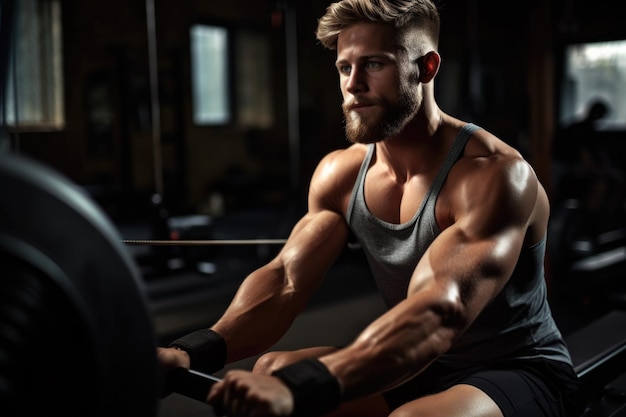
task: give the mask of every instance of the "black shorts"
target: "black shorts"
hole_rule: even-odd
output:
[[[579,384],[573,369],[567,364],[555,361],[542,360],[538,361],[519,361],[487,367],[483,366],[452,372],[442,363],[435,362],[419,375],[406,383],[383,394],[391,410],[408,402],[423,396],[443,391],[455,385],[464,384],[475,386],[491,397],[498,405],[505,417],[568,417],[580,415],[581,409],[576,396]]]

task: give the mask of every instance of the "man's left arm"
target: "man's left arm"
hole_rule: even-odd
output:
[[[515,267],[530,224],[533,220],[540,186],[534,173],[526,162],[517,158],[493,157],[495,159],[474,170],[454,188],[457,192],[452,203],[453,222],[435,239],[418,264],[411,279],[406,299],[380,317],[364,330],[351,346],[319,359],[339,381],[342,391],[342,399],[347,400],[383,391],[413,377],[450,348],[455,341],[505,285]]]

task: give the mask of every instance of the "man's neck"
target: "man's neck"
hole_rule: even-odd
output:
[[[438,110],[428,115],[422,111],[410,122],[400,134],[377,143],[377,158],[380,158],[380,162],[387,164],[394,170],[412,173],[416,174],[427,170],[447,152],[448,146],[441,132],[445,121],[450,117]]]

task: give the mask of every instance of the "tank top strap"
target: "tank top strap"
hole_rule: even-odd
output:
[[[365,175],[371,163],[371,160],[374,154],[375,144],[368,145],[368,150],[359,170],[357,178],[354,185],[349,203],[346,214],[346,220],[349,225],[350,223],[354,208],[355,202],[357,200],[357,196],[359,192],[362,188],[364,183]]]
[[[468,140],[475,131],[480,129],[480,127],[472,123],[468,123],[461,128],[448,154],[445,159],[439,172],[436,177],[424,202],[424,209],[428,206],[434,206],[435,202],[440,191],[450,171],[459,158],[463,151]]]

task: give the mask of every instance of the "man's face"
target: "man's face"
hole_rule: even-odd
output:
[[[390,26],[372,23],[358,23],[344,30],[339,36],[337,46],[337,59],[336,66],[339,73],[341,90],[344,101],[342,106],[345,118],[347,138],[354,143],[370,143],[377,142],[400,133],[407,123],[417,112],[421,99],[415,82],[409,83],[408,64],[400,62],[402,58],[395,43],[394,30]]]

